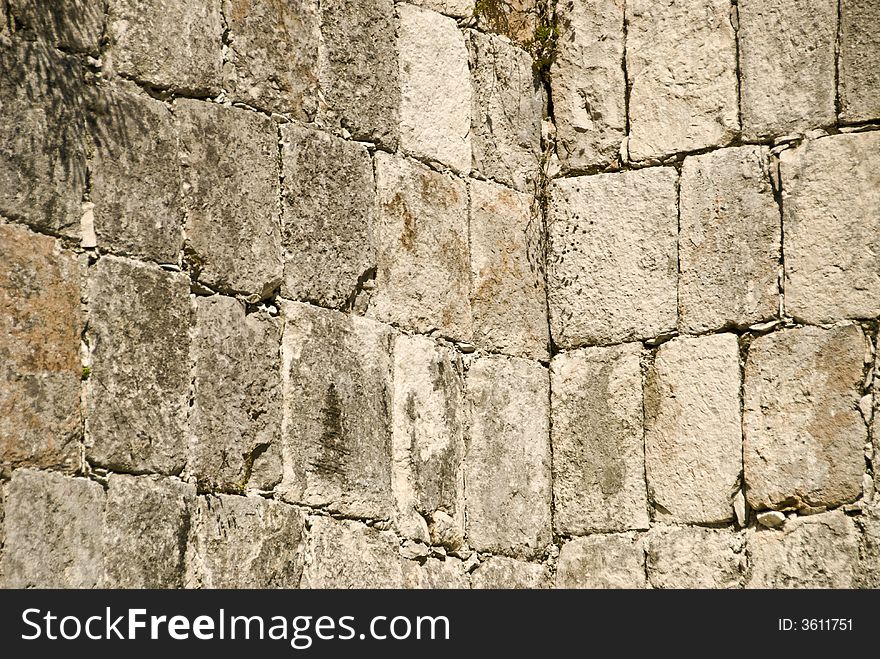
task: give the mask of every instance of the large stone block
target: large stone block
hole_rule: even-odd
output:
[[[80,266],[75,255],[62,250],[57,240],[35,234],[22,227],[0,224],[0,468],[27,466],[75,471],[80,467],[80,440],[82,436],[82,419],[80,401],[82,369],[79,352],[82,322],[80,311]]]
[[[560,348],[649,338],[670,330],[676,326],[677,286],[677,174],[673,168],[652,168],[643,170],[558,180],[552,184],[549,218],[548,294],[552,337]]]
[[[567,535],[649,528],[645,477],[642,378],[640,362],[644,352],[639,344],[626,344],[621,346],[590,348],[556,355],[551,363],[553,474],[555,516],[556,532]]]
[[[841,0],[840,5],[839,77],[838,90],[840,102],[840,118],[847,122],[855,122],[880,119],[880,32],[875,28],[880,22],[880,4],[872,0]]]
[[[282,199],[282,237],[285,254],[283,293],[291,299],[312,301],[323,306],[340,307],[350,302],[358,284],[376,266],[376,211],[375,188],[372,161],[365,147],[321,132],[289,124],[282,127],[283,178]]]
[[[704,332],[730,326],[746,326],[773,318],[779,313],[779,262],[781,246],[781,226],[780,215],[768,174],[768,150],[764,147],[746,146],[720,150],[684,159],[680,187],[679,280],[679,321],[681,329],[688,332]]]
[[[627,127],[626,108],[626,82],[623,68],[624,46],[624,0],[601,0],[594,2],[561,2],[557,4],[557,23],[559,32],[556,57],[550,69],[554,116],[557,132],[556,149],[564,167],[569,170],[582,170],[590,167],[607,165],[617,160]]]
[[[366,3],[355,0],[321,0],[323,46],[319,71],[322,93],[322,105],[319,110],[322,121],[342,127],[356,139],[374,142],[393,150],[398,142],[400,111],[400,89],[397,50],[395,46],[396,23],[393,0],[376,0]]]
[[[746,588],[854,588],[858,563],[858,536],[853,522],[840,510],[824,514],[802,517],[786,522],[782,530],[755,529],[747,531],[747,546],[750,559],[750,569],[746,583]]]
[[[742,132],[747,139],[777,136],[835,123],[835,46],[837,27],[838,0],[740,0],[738,7],[741,84]]]
[[[281,481],[280,437],[281,413],[280,341],[281,337],[281,321],[264,313],[245,314],[245,305],[233,298],[213,296],[196,298],[195,321],[190,353],[193,366],[193,395],[189,421],[189,453],[188,470],[196,479],[200,490],[242,491],[247,486],[268,490]]]
[[[195,487],[178,481],[145,476],[139,477],[112,474],[109,479],[103,535],[106,588],[177,588],[183,586],[185,550],[192,511],[195,503]]]
[[[812,327],[780,331],[755,339],[750,347],[745,369],[744,404],[744,470],[747,500],[754,509],[834,506],[852,501],[861,494],[865,466],[863,450],[867,440],[867,428],[859,411],[866,346],[864,334],[857,325],[845,325],[829,330]]]
[[[302,570],[302,543],[305,519],[303,513],[293,507],[258,497],[247,497],[223,495],[198,497],[195,505],[187,552],[186,588],[298,588]]]
[[[91,0],[7,0],[8,10],[11,16],[23,30],[52,45],[67,50],[96,54],[99,50],[104,23],[104,3]]]
[[[285,459],[285,478],[280,489],[286,500],[356,517],[389,519],[394,509],[391,488],[391,440],[390,413],[392,402],[392,332],[388,327],[367,319],[296,303],[286,303],[283,308],[286,321],[282,345],[284,408],[282,431],[282,448]]]
[[[785,313],[810,324],[848,318],[872,318],[880,315],[880,132],[867,133],[838,135],[808,142],[795,149],[784,151],[780,157],[783,193],[785,272]]]
[[[651,587],[677,589],[741,588],[745,561],[743,537],[728,530],[696,527],[668,527],[653,531],[647,541],[647,572]]]
[[[42,472],[19,469],[14,472],[11,480],[5,489],[5,539],[2,570],[4,580],[3,585],[8,588],[94,588],[102,584],[102,549],[101,528],[104,505],[104,491],[98,483],[84,479],[75,479],[52,472]]]
[[[400,147],[417,158],[437,161],[459,172],[468,173],[471,168],[471,107],[472,95],[467,50],[463,36],[453,19],[441,16],[433,12],[405,4],[398,4],[397,9],[400,18],[397,38],[401,92],[400,121]]]
[[[472,284],[471,303],[474,322],[474,341],[481,347],[511,355],[547,360],[549,343],[542,249],[544,233],[539,211],[533,198],[493,183],[473,180],[470,184],[470,243]]]
[[[477,550],[528,558],[540,555],[551,538],[551,461],[549,441],[549,379],[547,370],[536,363],[520,359],[490,356],[478,360],[471,366],[467,376],[467,392],[473,410],[465,462],[467,510],[467,531],[470,544]]]
[[[634,534],[594,535],[576,539],[562,545],[558,561],[555,586],[558,588],[596,589],[642,588],[646,586],[644,542]]]
[[[543,589],[549,587],[549,577],[546,567],[540,564],[521,561],[501,556],[494,556],[483,562],[480,566],[471,576],[473,587],[481,589]]]
[[[317,0],[293,0],[262,2],[250,0],[223,0],[223,13],[225,34],[224,51],[224,83],[232,98],[264,110],[291,114],[301,119],[313,119],[317,106],[318,84],[319,20]]]
[[[223,35],[224,28],[220,0],[109,0],[107,21],[108,59],[111,68],[124,76],[161,88],[166,88],[193,94],[216,94],[220,89],[222,75]]]
[[[467,44],[470,57],[473,97],[471,142],[473,150],[473,167],[486,177],[523,191],[533,191],[537,185],[541,152],[541,124],[543,108],[542,88],[533,70],[533,61],[529,54],[502,38],[469,30]]]
[[[181,100],[174,107],[180,123],[180,138],[184,183],[184,198],[187,216],[185,256],[190,267],[199,280],[220,291],[248,294],[252,301],[266,296],[281,283],[282,270],[279,206],[278,136],[274,121],[253,112],[199,101]]]
[[[470,273],[466,184],[460,180],[434,171],[418,163],[377,152],[376,168],[379,209],[376,288],[371,297],[368,314],[376,319],[427,334],[433,332],[459,340],[470,340],[473,331],[470,304]]]
[[[180,473],[185,461],[185,427],[191,377],[188,355],[188,336],[190,317],[189,280],[182,274],[163,271],[157,267],[106,255],[91,269],[89,287],[90,313],[87,338],[91,351],[91,371],[86,390],[86,458],[101,467],[132,473],[155,472],[169,474]]]
[[[733,520],[733,498],[738,489],[742,470],[742,431],[740,413],[740,369],[738,339],[733,333],[691,338],[677,338],[661,345],[646,378],[645,393],[645,444],[648,487],[657,518],[686,523],[718,523]]]

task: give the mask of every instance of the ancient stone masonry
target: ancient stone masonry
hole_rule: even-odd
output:
[[[0,584],[7,587],[316,588],[703,588],[880,587],[880,353],[880,4],[873,0],[409,0],[0,0]]]

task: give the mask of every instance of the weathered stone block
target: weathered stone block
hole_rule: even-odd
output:
[[[152,472],[176,474],[183,468],[185,456],[185,426],[191,376],[188,360],[188,334],[190,317],[189,280],[183,274],[166,272],[157,267],[106,255],[91,269],[89,285],[90,314],[87,339],[91,352],[91,370],[86,391],[86,458],[97,466],[133,473]]]
[[[11,468],[26,466],[74,471],[80,467],[80,441],[82,434],[80,400],[82,368],[79,353],[81,328],[79,266],[75,255],[62,250],[57,240],[35,234],[22,227],[0,224],[0,467]]]
[[[642,379],[640,360],[645,353],[637,343],[607,348],[591,348],[559,354],[551,362],[553,478],[556,531],[561,534],[570,535],[649,528],[645,477]]]
[[[858,559],[858,537],[853,521],[839,511],[797,518],[786,522],[782,531],[759,529],[747,531],[747,545],[750,558],[750,570],[746,583],[746,588],[854,588]]]
[[[223,78],[232,98],[261,109],[290,114],[308,120],[313,118],[317,107],[319,32],[318,6],[316,0],[295,0],[260,2],[249,0],[223,0],[224,28],[226,32]]]
[[[472,284],[471,303],[474,320],[474,340],[481,347],[517,356],[544,359],[548,358],[548,332],[544,270],[541,254],[544,232],[538,209],[534,206],[534,198],[493,183],[473,180],[470,184],[470,243]]]
[[[477,550],[528,558],[538,556],[551,539],[551,473],[549,437],[549,380],[547,370],[536,363],[520,359],[490,356],[477,360],[467,373],[467,392],[473,410],[465,462],[467,509],[467,530],[470,543]]]
[[[860,516],[853,518],[861,534],[859,552],[859,566],[856,576],[857,587],[875,589],[880,588],[880,506],[875,502],[872,506],[866,506]]]
[[[746,326],[773,318],[778,314],[779,302],[778,274],[781,245],[781,228],[780,215],[768,174],[768,151],[765,147],[748,146],[720,150],[684,159],[680,187],[679,280],[679,320],[681,329],[688,332],[703,332],[731,325]]]
[[[473,151],[473,167],[487,177],[520,190],[532,192],[537,184],[541,151],[541,124],[543,108],[542,88],[533,70],[533,61],[529,54],[502,38],[469,30],[467,44],[470,57],[473,99],[471,140]]]
[[[502,34],[519,43],[526,44],[534,39],[538,20],[539,9],[537,0],[490,0],[475,3],[474,15],[480,28]]]
[[[12,479],[6,487],[5,514],[5,541],[2,572],[4,576],[4,586],[10,588],[93,588],[102,584],[102,568],[101,521],[104,508],[104,492],[99,484],[85,479],[75,479],[52,472],[42,472],[20,469],[13,472]]]
[[[94,53],[99,52],[104,20],[104,3],[91,0],[7,0],[8,10],[13,19],[25,30],[40,39],[66,50]]]
[[[186,588],[298,588],[302,570],[302,539],[305,521],[303,513],[292,507],[258,497],[247,497],[223,495],[197,498],[194,510],[187,552]]]
[[[281,282],[282,266],[279,210],[278,136],[274,122],[254,112],[199,101],[181,100],[176,103],[175,111],[180,123],[180,137],[184,184],[184,199],[187,212],[187,233],[186,258],[198,279],[222,292],[246,293],[254,301],[268,295]]]
[[[668,527],[653,531],[647,541],[647,572],[651,587],[678,589],[685,588],[698,589],[721,588],[732,589],[741,587],[745,562],[743,537],[726,529],[715,529],[696,527]]]
[[[397,4],[399,19],[398,44],[401,93],[400,122],[400,146],[406,152],[418,158],[438,161],[458,172],[467,173],[471,170],[471,105],[472,95],[467,51],[464,38],[453,19],[444,17],[430,11],[404,4]]]
[[[566,170],[576,170],[610,164],[617,159],[626,130],[626,82],[622,65],[624,54],[624,0],[600,0],[595,2],[563,2],[557,4],[557,23],[559,32],[556,57],[550,70],[554,117],[557,131],[557,152]]]
[[[222,36],[224,29],[221,11],[221,0],[109,0],[107,21],[108,57],[111,68],[123,75],[156,87],[178,90],[188,93],[215,94],[219,91],[222,74]]]
[[[738,490],[742,468],[742,433],[740,413],[740,369],[738,339],[733,333],[691,338],[677,338],[661,345],[646,378],[645,391],[645,444],[648,487],[658,519],[689,523],[714,523],[731,521],[734,517],[733,498]]]
[[[365,3],[355,0],[321,0],[323,46],[319,71],[322,93],[321,119],[329,123],[340,125],[356,139],[374,142],[393,150],[397,147],[400,115],[400,89],[397,50],[395,46],[396,23],[393,0],[375,0]]]
[[[325,133],[288,124],[282,127],[283,179],[282,200],[282,236],[285,253],[283,290],[286,298],[313,301],[323,306],[341,307],[350,301],[359,283],[376,266],[376,244],[375,235],[376,213],[375,186],[371,157],[364,146]]]
[[[389,518],[394,508],[391,487],[391,434],[389,413],[392,403],[392,332],[388,327],[367,319],[295,303],[286,303],[283,308],[286,321],[282,344],[284,407],[282,426],[282,448],[285,458],[285,478],[281,486],[282,496],[287,500],[357,517]]]
[[[782,135],[821,126],[835,123],[835,50],[838,0],[741,0],[738,4],[742,127],[744,136],[748,139]]]
[[[594,535],[576,539],[562,545],[557,566],[556,588],[600,589],[621,588],[644,588],[646,584],[644,542],[633,534],[615,534],[613,535]]]
[[[873,0],[841,0],[840,5],[839,79],[840,117],[845,122],[857,122],[880,118],[880,32],[875,28],[880,22],[880,5]]]
[[[468,18],[474,16],[474,10],[475,0],[412,0],[409,4],[439,12],[450,16],[462,18]]]
[[[549,587],[549,578],[546,567],[540,564],[525,562],[501,556],[493,556],[483,563],[471,576],[473,587],[481,589],[543,589]]]
[[[626,64],[630,91],[628,111],[630,123],[628,149],[630,159],[637,161],[729,143],[739,132],[736,36],[730,14],[730,0],[689,0],[682,2],[647,0],[627,0]]]
[[[780,157],[783,192],[785,271],[785,312],[809,324],[848,318],[872,318],[880,315],[880,132],[867,133],[838,135],[808,142],[796,149],[784,151]]]
[[[100,247],[128,256],[153,260],[162,263],[177,264],[183,238],[177,136],[171,112],[163,103],[123,88],[105,89],[95,95],[93,123],[94,154],[89,164],[91,179],[90,199],[94,204],[94,227]]]
[[[431,170],[418,163],[380,153],[376,153],[376,178],[379,204],[378,247],[376,286],[370,301],[369,315],[382,321],[409,328],[421,333],[437,332],[441,335],[461,340],[471,340],[472,322],[470,303],[470,272],[468,238],[467,196],[465,182]]]
[[[200,490],[242,491],[246,486],[269,489],[281,481],[280,439],[281,409],[280,345],[281,321],[264,313],[245,314],[245,305],[231,297],[213,296],[196,298],[195,323],[191,347],[191,360],[193,364],[193,396],[189,422],[189,454],[188,469],[195,477]]]
[[[865,467],[863,451],[867,438],[866,425],[859,412],[866,345],[862,330],[854,324],[828,330],[812,327],[780,331],[755,339],[750,347],[745,369],[744,404],[744,470],[747,502],[755,509],[773,508],[777,509],[834,506],[854,500],[860,494]]]
[[[558,180],[550,186],[551,204],[549,216],[548,295],[552,337],[560,348],[570,348],[593,343],[611,343],[653,337],[676,326],[677,250],[677,174],[672,168],[651,168],[635,171]]]
[[[429,558],[423,565],[413,564],[403,566],[407,580],[406,587],[413,588],[438,590],[443,589],[470,589],[470,580],[463,566],[462,561],[450,558],[443,560]]]
[[[109,481],[103,535],[106,588],[174,588],[183,586],[184,568],[184,553],[191,516],[195,502],[195,487],[175,480],[111,474]]]

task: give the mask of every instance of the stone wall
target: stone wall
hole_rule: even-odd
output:
[[[0,0],[0,583],[10,587],[880,587],[880,508],[874,494],[880,450],[874,425],[880,282],[880,7],[872,0],[548,0]]]

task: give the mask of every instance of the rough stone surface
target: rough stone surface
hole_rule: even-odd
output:
[[[734,333],[692,338],[676,338],[660,346],[646,378],[645,393],[645,443],[648,486],[657,518],[688,523],[714,523],[731,521],[734,517],[733,498],[737,491],[742,470],[742,434],[740,414],[740,370],[738,341]]]
[[[387,518],[392,514],[393,506],[391,487],[391,432],[388,414],[392,401],[392,333],[389,328],[373,321],[296,303],[286,303],[283,308],[286,322],[282,344],[284,405],[282,444],[285,461],[285,478],[281,488],[284,499],[356,517]]]
[[[642,378],[640,360],[644,352],[639,344],[626,344],[621,346],[590,348],[557,355],[551,363],[553,479],[556,532],[565,535],[581,535],[587,533],[646,529],[649,523],[645,479]]]
[[[526,44],[534,39],[537,26],[538,12],[538,0],[483,0],[475,4],[474,15],[480,28],[504,35],[521,44]]]
[[[376,153],[377,186],[379,205],[377,275],[368,313],[373,318],[427,334],[433,332],[460,340],[469,340],[472,333],[472,321],[469,301],[470,289],[470,273],[468,237],[467,195],[465,183],[457,179],[434,171],[414,162],[382,153]]]
[[[863,448],[867,440],[867,429],[859,411],[865,350],[865,338],[859,326],[845,325],[829,330],[812,327],[779,331],[755,339],[750,346],[745,371],[743,426],[744,432],[744,468],[747,501],[756,510],[834,506],[852,501],[860,494],[865,466]]]
[[[544,232],[534,200],[530,197],[493,183],[473,180],[470,184],[470,242],[472,283],[471,304],[474,321],[474,341],[482,347],[516,356],[545,359],[549,356],[544,266],[541,254]]]
[[[436,160],[458,172],[467,173],[471,168],[471,103],[472,97],[467,50],[463,36],[453,19],[442,17],[433,12],[405,4],[398,4],[397,9],[400,18],[398,36],[399,67],[401,90],[400,127],[400,145],[403,150],[420,159]]]
[[[525,562],[501,556],[493,556],[483,563],[471,576],[473,587],[481,589],[540,589],[549,587],[549,577],[546,568],[540,564]]]
[[[321,132],[289,124],[282,128],[283,175],[282,204],[282,237],[285,254],[283,293],[287,298],[312,301],[320,305],[338,308],[349,302],[359,283],[376,265],[375,225],[376,221],[375,184],[371,158],[365,147]]]
[[[854,588],[858,563],[858,536],[853,521],[838,511],[797,518],[786,523],[782,531],[761,529],[747,531],[747,546],[750,559],[750,569],[746,584],[746,588]]]
[[[470,588],[470,579],[464,569],[462,561],[449,558],[442,560],[430,558],[418,568],[414,565],[405,565],[404,570],[407,580],[406,587],[424,589],[465,589]]]
[[[880,22],[880,4],[872,0],[840,0],[839,82],[840,114],[841,119],[847,122],[855,122],[880,119],[880,32],[875,28]]]
[[[79,349],[81,328],[79,266],[75,255],[62,250],[55,239],[34,234],[22,227],[0,224],[0,468],[26,466],[75,471],[80,465],[81,412],[80,408],[81,372]]]
[[[195,499],[195,488],[180,481],[112,474],[109,479],[103,534],[106,588],[174,588],[183,586],[184,568],[184,549]]]
[[[356,0],[321,0],[323,46],[319,72],[323,102],[319,112],[323,121],[338,125],[348,131],[354,138],[374,142],[391,149],[397,147],[400,112],[400,92],[397,50],[395,46],[396,25],[393,0],[373,0],[367,3]]]
[[[93,118],[94,154],[90,161],[90,198],[94,205],[94,221],[99,247],[128,256],[166,263],[177,264],[182,241],[182,210],[180,200],[180,175],[177,150],[177,136],[171,112],[164,104],[145,95],[120,88],[106,88],[96,96]]]
[[[741,587],[745,562],[743,537],[726,529],[715,529],[696,527],[668,527],[652,532],[647,541],[647,571],[650,584],[655,588],[723,588],[728,589]]]
[[[223,292],[247,293],[255,300],[268,295],[281,281],[282,267],[278,197],[278,139],[275,125],[271,120],[252,112],[198,101],[182,100],[175,104],[175,114],[179,119],[187,224],[186,258],[191,269],[201,281]]]
[[[533,362],[513,358],[485,357],[472,364],[467,377],[467,393],[474,410],[465,462],[467,493],[467,530],[470,543],[477,550],[529,558],[540,554],[550,540],[551,474],[549,438],[549,380],[547,370]]]
[[[768,136],[777,136],[835,123],[835,46],[837,27],[838,0],[742,0],[738,3],[742,126],[745,138],[752,139]]]
[[[190,317],[189,281],[185,276],[125,259],[105,256],[91,269],[89,285],[90,313],[87,341],[91,349],[91,369],[87,387],[86,406],[87,413],[86,458],[98,466],[132,473],[155,472],[169,474],[179,473],[184,464],[185,426],[190,383],[190,367],[188,363],[188,333]]]
[[[104,19],[104,3],[91,0],[70,0],[58,1],[36,0],[8,0],[8,10],[13,19],[23,27],[26,32],[46,41],[51,44],[66,50],[94,53],[99,51]]]
[[[298,588],[302,570],[302,540],[305,520],[304,515],[293,507],[256,497],[247,497],[224,495],[197,497],[188,545],[186,586],[208,588]]]
[[[785,312],[810,324],[846,318],[871,318],[880,315],[880,132],[858,134],[838,135],[804,143],[800,148],[782,152],[780,162],[782,179],[785,247]]]
[[[541,123],[543,107],[542,89],[534,72],[532,59],[528,53],[502,38],[469,30],[467,44],[470,57],[473,97],[471,142],[473,150],[473,167],[487,177],[520,190],[532,192],[537,183],[541,145]]]
[[[433,10],[450,16],[466,18],[473,16],[474,12],[475,0],[412,0],[409,4]]]
[[[856,575],[857,587],[875,589],[880,588],[880,506],[876,503],[863,509],[863,514],[853,519],[861,533],[859,552],[859,568]]]
[[[550,69],[554,116],[557,132],[557,152],[567,170],[577,170],[610,164],[617,159],[626,130],[626,82],[623,68],[624,46],[624,0],[603,0],[588,3],[570,1],[557,3],[557,22],[559,33],[556,58]]]
[[[280,436],[281,404],[280,350],[281,322],[265,313],[245,314],[245,306],[233,298],[213,296],[197,298],[191,352],[193,368],[193,394],[189,423],[189,454],[188,469],[195,477],[200,490],[241,491],[247,486],[268,490],[281,481]]]
[[[679,276],[679,325],[682,330],[692,332],[715,330],[731,325],[746,326],[771,319],[777,315],[779,306],[778,276],[781,241],[780,215],[768,174],[768,150],[763,147],[748,146],[721,150],[686,158],[682,167],[680,191]]]
[[[677,174],[672,168],[653,168],[637,171],[555,180],[550,189],[548,277],[548,294],[552,337],[560,348],[570,348],[593,343],[608,343],[653,337],[676,326],[677,250]]]
[[[593,535],[573,540],[562,546],[557,566],[556,588],[598,589],[615,588],[644,588],[646,584],[644,542],[633,534],[614,534],[612,535]]]

